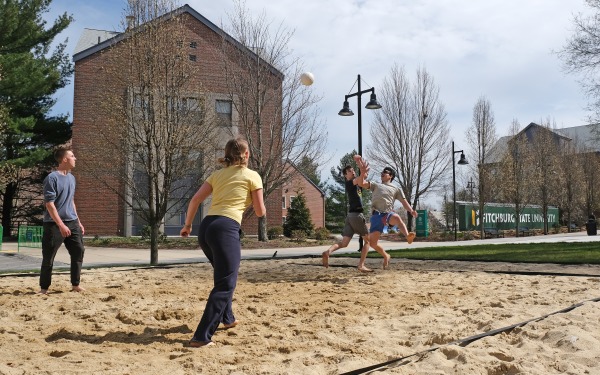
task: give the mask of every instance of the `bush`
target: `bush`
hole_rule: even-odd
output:
[[[267,235],[269,240],[271,240],[279,238],[283,233],[283,227],[279,226],[273,226],[275,227],[270,227],[267,231]]]
[[[293,231],[300,230],[305,233],[305,238],[312,235],[314,228],[306,202],[306,198],[302,192],[297,192],[297,196],[292,202],[289,209],[288,207],[286,222],[283,226],[283,232],[286,237],[293,238]]]
[[[326,228],[322,227],[320,227],[315,230],[315,236],[316,240],[326,240],[328,239],[330,235],[330,231]]]
[[[291,237],[292,239],[297,241],[298,242],[303,242],[307,237],[306,232],[303,230],[293,230],[291,234]]]

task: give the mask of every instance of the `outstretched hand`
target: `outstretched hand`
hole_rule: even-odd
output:
[[[370,168],[368,162],[367,162],[363,159],[361,155],[354,155],[353,159],[354,159],[361,172],[361,175],[367,175]]]

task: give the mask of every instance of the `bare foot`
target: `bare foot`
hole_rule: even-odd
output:
[[[324,267],[327,268],[328,268],[329,255],[329,251],[324,251],[322,254],[322,262]]]
[[[391,257],[390,255],[386,253],[386,256],[384,257],[383,266],[384,271],[389,265],[389,264]]]
[[[408,244],[412,244],[412,241],[413,243],[415,236],[416,238],[416,234],[413,232],[409,232],[408,237],[407,235],[407,240]]]
[[[190,340],[187,346],[189,347],[198,348],[207,346],[211,346],[215,345],[214,342],[211,341],[207,342],[192,340]]]
[[[36,293],[36,294],[43,295],[47,295],[48,293],[48,289],[41,289],[41,290]]]
[[[238,325],[240,321],[236,320],[235,321],[229,324],[227,324],[223,323],[223,329],[229,329],[234,327]]]
[[[83,287],[79,286],[72,286],[72,287],[71,291],[74,292],[82,292],[86,290]]]
[[[373,272],[373,270],[363,265],[362,266],[358,266],[358,270],[361,272]]]

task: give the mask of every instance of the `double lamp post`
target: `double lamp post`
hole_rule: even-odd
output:
[[[358,85],[358,91],[347,95],[345,95],[345,99],[343,104],[343,108],[338,112],[338,115],[343,116],[353,116],[354,114],[350,108],[349,105],[348,99],[355,96],[357,97],[358,105],[357,109],[358,115],[358,154],[362,156],[362,120],[361,95],[369,92],[371,93],[369,102],[365,106],[366,109],[379,109],[382,107],[377,101],[375,93],[375,89],[372,87],[369,89],[361,90],[361,77],[359,74],[357,79]]]

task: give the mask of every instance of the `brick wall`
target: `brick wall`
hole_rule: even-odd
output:
[[[111,73],[127,62],[119,59],[119,50],[125,47],[120,43],[75,61],[74,88],[73,131],[73,149],[78,160],[77,165],[73,172],[77,179],[76,202],[79,216],[86,229],[86,235],[124,235],[126,207],[120,197],[124,191],[124,187],[113,173],[126,173],[123,158],[114,152],[114,148],[107,144],[106,137],[98,135],[103,132],[111,134],[116,142],[121,135],[116,125],[108,122],[110,107],[107,103],[107,93],[117,93],[113,108],[126,105],[126,87]],[[189,54],[196,54],[199,74],[190,78],[193,87],[197,87],[204,95],[212,94],[221,95],[227,92],[223,75],[222,46],[222,38],[208,27],[193,16],[186,13],[187,39],[196,42],[196,48],[189,48]],[[277,190],[266,201],[268,226],[280,225],[281,190]],[[257,234],[257,217],[253,215],[242,224],[246,234]],[[108,182],[109,188],[100,181]]]
[[[315,228],[325,227],[325,197],[322,191],[318,188],[304,175],[300,173],[293,167],[290,168],[293,174],[290,182],[283,187],[282,192],[282,197],[279,203],[279,207],[281,210],[281,217],[278,225],[283,225],[283,220],[282,218],[287,216],[287,211],[290,206],[291,198],[297,196],[298,192],[302,192],[306,199],[307,206],[310,212],[311,219]],[[285,200],[285,208],[283,208],[283,200]]]

